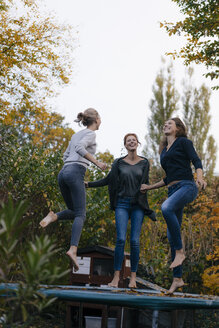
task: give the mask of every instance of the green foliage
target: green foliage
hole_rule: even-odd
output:
[[[173,75],[173,68],[171,64],[167,69],[166,75],[164,74],[165,70],[165,66],[157,76],[153,88],[153,96],[150,103],[150,116],[147,122],[148,128],[148,132],[145,137],[146,143],[144,149],[144,153],[146,157],[150,158],[151,166],[150,179],[155,181],[162,177],[164,173],[160,168],[160,164],[158,150],[162,134],[163,136],[162,128],[166,120],[176,115],[179,105],[182,106],[182,117],[187,129],[189,139],[191,139],[198,154],[202,161],[204,172],[208,178],[212,178],[216,162],[216,155],[217,147],[214,139],[212,135],[209,135],[209,131],[211,119],[210,110],[210,91],[205,85],[201,85],[199,88],[194,86],[192,79],[193,71],[191,68],[187,70],[183,83],[183,89],[182,96],[179,103],[178,91],[176,90]]]
[[[183,58],[186,65],[188,65],[193,62],[196,63],[202,63],[211,71],[205,74],[206,76],[212,79],[218,78],[219,74],[218,65],[219,67],[218,56],[218,21],[219,9],[217,0],[172,0],[180,7],[181,11],[185,16],[185,19],[174,23],[165,22],[160,26],[165,28],[170,37],[172,34],[185,35],[187,39],[186,45],[178,52],[168,53],[174,57],[177,56]]]
[[[87,219],[85,223],[80,243],[81,246],[92,245],[97,245],[111,246],[115,244],[115,217],[114,212],[110,210],[110,205],[107,185],[106,187],[96,188],[91,188],[87,189]],[[104,172],[100,171],[96,166],[92,165],[88,171],[86,179],[88,181],[92,181],[101,179],[108,174],[112,163],[114,158],[109,152],[101,153],[97,154],[97,159],[102,161],[108,164],[108,169]]]
[[[2,200],[7,200],[8,194],[10,194],[14,200],[28,199],[30,205],[26,216],[31,218],[31,224],[29,225],[30,233],[32,228],[38,226],[39,217],[42,217],[48,210],[49,206],[59,203],[61,200],[61,196],[57,187],[57,175],[62,165],[62,156],[60,152],[54,152],[43,147],[38,147],[30,142],[26,143],[17,133],[13,128],[6,126],[5,128],[2,124],[2,150],[0,174],[1,191],[0,195]],[[38,218],[37,222],[33,219]]]
[[[0,255],[1,259],[0,278],[0,282],[9,282],[17,276],[18,288],[11,297],[6,287],[1,293],[8,295],[0,299],[1,316],[3,313],[6,322],[4,327],[17,327],[18,322],[22,323],[21,327],[28,327],[31,321],[45,309],[51,305],[55,300],[55,298],[46,298],[39,290],[40,284],[51,284],[67,274],[69,270],[63,272],[62,268],[56,265],[52,259],[57,255],[58,250],[52,240],[47,236],[36,237],[34,241],[27,244],[21,243],[23,239],[24,228],[27,223],[21,220],[28,206],[22,201],[15,206],[10,198],[7,204],[2,204],[2,208],[0,214]]]
[[[155,82],[152,88],[153,96],[151,100],[149,105],[150,109],[150,117],[147,122],[148,128],[148,132],[145,137],[146,143],[145,147],[144,152],[148,158],[152,159],[152,166],[157,166],[159,162],[158,150],[158,146],[161,140],[162,132],[163,125],[166,120],[173,116],[173,113],[177,112],[178,108],[178,102],[179,98],[178,93],[175,87],[175,84],[173,72],[173,65],[171,64],[166,67],[162,68],[156,77]]]
[[[186,283],[184,290],[185,292],[204,293],[212,293],[217,294],[219,289],[215,287],[217,284],[218,278],[216,262],[216,257],[218,260],[217,236],[218,232],[218,222],[219,204],[215,198],[216,180],[210,183],[205,192],[200,192],[196,200],[185,207],[183,217],[181,234],[186,255],[186,259],[183,264],[183,278]],[[168,240],[166,234],[166,223],[161,212],[161,205],[167,197],[167,191],[162,188],[157,190],[151,190],[148,194],[150,206],[157,213],[157,222],[153,222],[145,220],[143,224],[141,237],[140,241],[141,245],[140,249],[141,253],[141,264],[150,268],[150,279],[163,287],[169,288],[172,277],[172,273],[169,268],[170,262],[170,249]]]
[[[148,192],[148,197],[150,208],[156,212],[157,222],[153,222],[147,218],[143,223],[141,236],[140,241],[140,253],[141,263],[145,266],[150,268],[151,275],[151,279],[156,283],[162,286],[167,288],[168,286],[171,274],[170,270],[168,269],[169,257],[169,248],[168,241],[166,235],[166,225],[164,220],[160,209],[162,203],[166,198],[166,190],[162,188],[163,189],[155,189]],[[147,277],[144,278],[148,279]]]
[[[187,128],[188,133],[188,137],[193,141],[195,148],[199,156],[202,160],[204,172],[208,177],[212,177],[216,163],[216,157],[217,147],[214,139],[212,135],[209,135],[209,131],[211,118],[210,113],[210,92],[208,88],[204,85],[199,88],[195,87],[192,81],[193,70],[189,69],[187,73],[184,83],[184,88],[182,100],[183,104],[183,119]]]
[[[2,208],[0,214],[0,253],[1,257],[0,272],[1,273],[0,280],[5,278],[11,277],[11,273],[16,267],[17,253],[18,243],[20,239],[21,234],[28,222],[22,222],[21,218],[27,208],[26,202],[20,202],[15,209],[13,206],[13,203],[10,197],[8,205],[2,204]]]

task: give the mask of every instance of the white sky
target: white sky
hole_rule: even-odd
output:
[[[150,114],[149,107],[149,102],[152,96],[152,87],[157,73],[161,66],[161,56],[178,48],[184,43],[183,37],[169,37],[165,31],[159,27],[159,22],[164,20],[173,22],[180,19],[179,7],[170,0],[58,0],[44,0],[49,10],[54,10],[60,20],[69,23],[77,28],[79,46],[75,53],[75,62],[72,83],[64,89],[58,98],[53,103],[55,110],[62,114],[73,129],[77,132],[80,128],[74,121],[78,112],[83,111],[88,107],[92,107],[98,110],[102,118],[102,124],[97,134],[98,152],[108,150],[116,157],[120,157],[123,137],[127,132],[136,132],[143,146],[145,142],[144,137],[146,133],[147,118]],[[217,109],[218,91],[212,91],[211,102],[211,113],[212,117],[211,132],[219,146],[219,113]],[[203,82],[209,87],[216,85],[201,75],[205,72],[204,67],[195,65],[195,83],[197,87]],[[174,61],[176,83],[179,88],[184,75],[184,68],[182,60],[178,59]],[[219,151],[218,153],[216,172],[219,172]]]

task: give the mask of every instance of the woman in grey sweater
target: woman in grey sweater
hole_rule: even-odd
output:
[[[64,165],[58,176],[58,181],[60,189],[66,205],[67,209],[57,213],[50,211],[46,217],[40,222],[40,226],[44,228],[54,221],[61,220],[74,220],[72,227],[72,231],[70,247],[66,254],[70,257],[73,262],[74,271],[78,271],[79,267],[77,261],[77,249],[81,233],[86,217],[86,197],[84,181],[84,176],[90,161],[103,171],[108,165],[97,160],[93,156],[96,151],[96,136],[95,131],[98,130],[101,123],[101,119],[98,113],[95,109],[90,108],[82,112],[77,115],[77,119],[75,121],[79,123],[81,122],[86,128],[74,134],[63,156]]]

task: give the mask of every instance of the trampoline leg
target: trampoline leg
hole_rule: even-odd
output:
[[[158,319],[159,311],[158,310],[154,310],[152,316],[152,328],[158,328]]]
[[[82,321],[83,317],[83,305],[80,301],[79,310],[79,328],[82,328],[82,323],[83,319]]]
[[[120,328],[123,328],[123,324],[124,314],[124,307],[122,307],[121,311],[121,315]]]
[[[104,307],[102,311],[102,317],[101,324],[101,328],[107,328],[108,316],[109,307],[107,305],[105,306]]]

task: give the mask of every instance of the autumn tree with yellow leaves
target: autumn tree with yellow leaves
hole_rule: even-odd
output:
[[[36,0],[5,0],[0,2],[0,17],[1,21],[0,30],[0,119],[1,153],[0,183],[1,187],[0,197],[4,202],[10,194],[14,200],[25,199],[30,200],[30,210],[28,215],[33,218],[37,212],[40,217],[47,211],[52,202],[57,202],[60,196],[57,191],[57,185],[56,176],[62,164],[62,154],[67,145],[70,138],[74,131],[64,123],[64,118],[59,114],[52,112],[48,101],[51,96],[57,95],[61,88],[68,84],[72,71],[72,66],[74,45],[73,28],[65,24],[57,23],[57,19],[53,15],[43,12],[40,2]]]
[[[69,139],[69,134],[60,127],[60,123],[64,119],[59,115],[54,113],[50,115],[50,108],[48,100],[51,96],[57,95],[61,87],[68,84],[72,71],[73,53],[75,41],[73,35],[73,28],[65,24],[58,24],[55,17],[42,11],[39,6],[39,1],[35,0],[26,0],[8,1],[1,1],[0,20],[1,18],[0,33],[0,122],[5,125],[15,127],[24,135],[28,138],[32,138],[33,142],[38,143],[49,143],[56,144],[65,134],[64,138]]]

